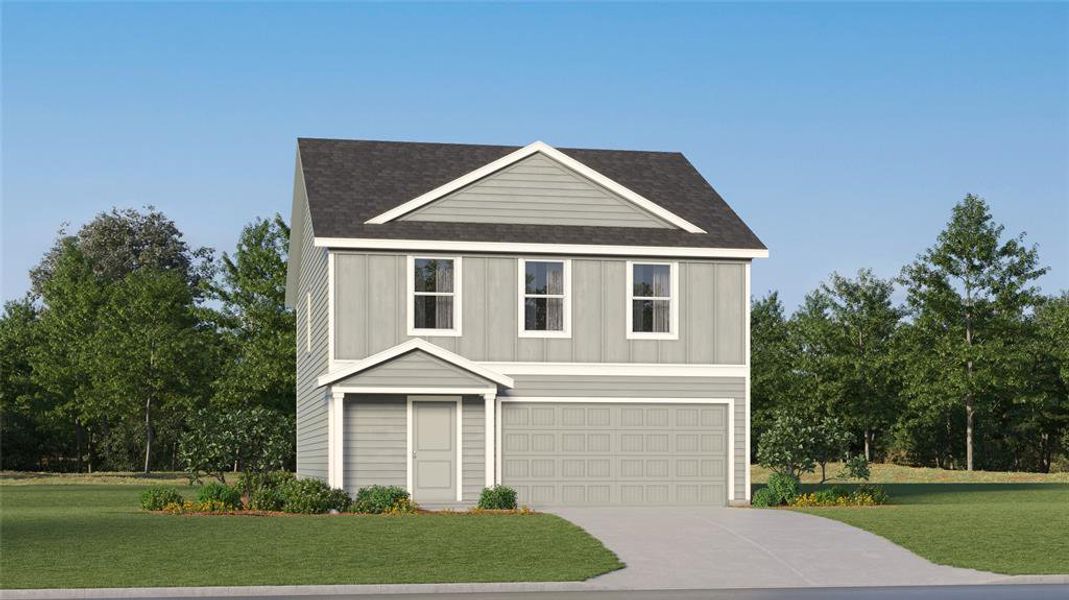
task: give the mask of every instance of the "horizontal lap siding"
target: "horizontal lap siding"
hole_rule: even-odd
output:
[[[399,220],[446,222],[530,224],[576,226],[667,228],[673,227],[661,219],[541,154],[535,154],[405,216]]]
[[[355,385],[393,387],[485,387],[492,385],[485,380],[429,354],[417,350],[343,380],[336,385]]]
[[[404,488],[407,484],[407,407],[405,396],[376,396],[347,395],[345,404],[344,457],[345,489],[354,496],[359,488],[371,485],[398,486]]]
[[[477,501],[480,493],[486,482],[485,459],[485,422],[484,399],[475,397],[468,397],[464,399],[462,432],[463,452],[463,499],[467,502]]]
[[[328,370],[328,255],[326,250],[313,246],[314,238],[304,192],[303,179],[298,156],[298,165],[295,187],[298,203],[305,212],[296,308],[297,336],[297,382],[296,401],[297,472],[300,476],[327,480],[327,455],[329,390],[317,387],[316,378]],[[311,293],[311,311],[307,305],[308,293]],[[311,335],[311,349],[309,352],[307,336]]]
[[[745,478],[747,465],[746,448],[746,412],[745,379],[740,377],[674,377],[628,376],[608,377],[598,376],[528,375],[515,375],[515,388],[499,392],[502,398],[521,399],[525,397],[612,398],[733,398],[735,408],[734,438],[735,499],[746,498]]]

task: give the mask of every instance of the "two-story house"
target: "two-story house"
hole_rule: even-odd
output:
[[[298,142],[286,300],[297,312],[297,463],[299,476],[319,478],[351,492],[373,483],[406,487],[418,503],[474,503],[483,487],[501,483],[515,488],[528,505],[720,505],[749,499],[749,296],[751,259],[768,256],[764,245],[680,153],[554,148],[538,141],[525,147],[303,139]]]

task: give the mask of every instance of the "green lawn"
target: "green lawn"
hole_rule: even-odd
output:
[[[122,484],[0,484],[0,588],[23,588],[397,583],[583,580],[624,566],[597,540],[571,523],[552,515],[487,515],[329,516],[177,516],[145,513],[136,508],[142,485]],[[189,498],[189,487],[181,490]]]
[[[1008,574],[1069,574],[1069,485],[1057,483],[900,483],[883,485],[891,495],[891,504],[878,507],[859,507],[809,508],[796,510],[837,520],[878,534],[936,563]],[[808,490],[816,486],[804,485]]]

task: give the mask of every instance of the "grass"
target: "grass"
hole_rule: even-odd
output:
[[[144,483],[10,484],[0,484],[0,588],[46,588],[328,584],[537,581],[580,581],[624,566],[602,543],[568,521],[549,514],[507,515],[428,514],[400,516],[178,516],[147,513],[136,508]],[[189,498],[191,488],[179,489]]]
[[[1069,483],[1069,472],[1047,473],[973,471],[913,467],[891,464],[872,464],[870,482],[883,484],[888,483]],[[757,465],[752,465],[751,475],[753,483],[766,483],[769,471]],[[829,482],[834,483],[841,481],[833,477],[841,470],[841,464],[833,463],[828,466]],[[804,474],[802,478],[802,483],[817,483],[819,479],[819,470],[815,473]]]
[[[839,521],[877,534],[935,563],[1006,574],[1069,574],[1069,483],[1065,473],[1048,475],[1019,473],[951,472],[886,465],[874,465],[872,480],[890,492],[890,504],[878,507],[836,507],[793,509]],[[804,492],[816,489],[816,484],[802,485]]]

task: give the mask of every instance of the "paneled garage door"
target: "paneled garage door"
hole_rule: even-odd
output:
[[[573,505],[724,505],[728,486],[728,435],[727,406],[723,404],[675,404],[502,402],[502,483],[516,489],[521,503],[536,506]]]

